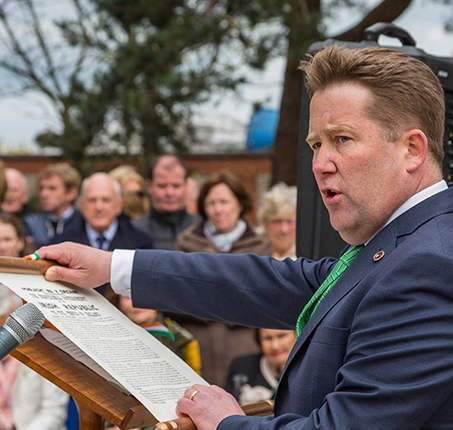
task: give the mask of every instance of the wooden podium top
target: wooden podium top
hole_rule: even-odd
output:
[[[69,394],[77,401],[82,403],[99,415],[122,429],[127,429],[156,424],[157,420],[135,397],[124,394],[90,369],[47,341],[38,333],[34,338],[18,347],[11,355]]]

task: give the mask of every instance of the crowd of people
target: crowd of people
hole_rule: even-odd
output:
[[[151,200],[149,211],[131,221],[126,216],[120,186],[98,173],[84,180],[79,214],[74,205],[78,193],[74,181],[43,172],[39,181],[41,214],[23,214],[22,221],[29,240],[57,243],[82,218],[87,245],[68,243],[39,248],[40,257],[60,262],[46,271],[45,280],[69,282],[82,288],[94,288],[106,283],[117,295],[132,299],[135,308],[173,312],[171,319],[157,312],[131,312],[130,301],[120,299],[119,307],[132,318],[154,324],[162,316],[171,335],[171,322],[184,312],[200,319],[179,322],[198,333],[202,358],[221,336],[256,336],[257,354],[233,360],[225,390],[215,385],[196,384],[186,389],[176,406],[176,415],[191,418],[198,430],[317,430],[321,429],[436,430],[453,428],[453,344],[451,340],[453,313],[453,234],[453,187],[443,180],[445,97],[439,79],[426,64],[399,51],[378,47],[350,49],[332,44],[302,63],[311,100],[308,143],[313,152],[312,170],[332,225],[348,245],[339,258],[326,257],[316,261],[301,257],[294,261],[294,194],[282,185],[268,192],[260,216],[263,232],[259,233],[245,216],[251,204],[241,185],[228,173],[216,173],[201,187],[197,215],[187,211],[187,170],[176,156],[162,156],[152,166],[146,187]],[[132,227],[147,230],[154,249],[109,252],[121,227],[120,217],[125,217]],[[239,402],[257,401],[273,395],[278,380],[273,417],[246,416]],[[16,373],[8,368],[1,394],[1,408],[8,409]],[[9,247],[15,254],[22,252],[21,234],[16,232]],[[131,190],[134,200],[145,192],[139,180]],[[92,184],[102,181],[104,194],[91,193]],[[13,415],[2,412],[1,416],[21,430]],[[214,367],[208,381],[222,377],[221,370]],[[236,325],[262,328],[252,333]],[[22,202],[17,213],[28,209]],[[5,185],[0,177],[0,196]]]
[[[44,276],[49,281],[66,281],[87,289],[109,282],[115,294],[132,298],[136,307],[186,313],[202,318],[261,328],[296,330],[297,340],[281,373],[272,417],[247,416],[233,396],[218,386],[197,384],[187,389],[177,403],[176,412],[179,417],[189,416],[199,430],[308,430],[359,429],[388,430],[437,430],[453,428],[453,344],[451,340],[453,313],[453,236],[453,189],[443,178],[445,95],[439,79],[426,64],[402,52],[380,47],[350,49],[332,44],[301,64],[310,98],[309,132],[306,141],[312,151],[312,169],[332,226],[348,245],[339,258],[327,257],[314,261],[302,256],[295,261],[287,258],[283,261],[250,253],[242,254],[145,250],[108,252],[72,243],[44,247],[39,250],[41,258],[54,259],[65,267],[51,266]],[[208,221],[202,228],[205,235],[212,234],[209,211],[205,209]],[[237,222],[235,237],[242,233]],[[222,247],[232,240],[218,241]],[[269,354],[268,364],[276,363]]]
[[[259,226],[255,226],[247,216],[253,209],[252,200],[239,177],[228,171],[216,172],[202,182],[194,205],[194,181],[190,178],[188,169],[181,159],[173,155],[164,155],[151,161],[146,179],[131,166],[122,165],[109,172],[96,172],[83,180],[79,172],[66,162],[48,165],[36,178],[36,208],[29,204],[32,192],[23,173],[13,168],[4,169],[4,190],[0,216],[0,256],[20,257],[31,253],[39,247],[69,241],[104,250],[125,249],[157,249],[193,252],[270,255],[278,259],[295,258],[296,188],[279,183],[266,193],[262,207],[258,211]],[[254,391],[253,397],[256,401],[272,399],[282,364],[275,365],[271,356],[277,356],[283,364],[289,353],[288,346],[280,346],[280,339],[288,333],[258,334],[255,329],[234,324],[226,324],[176,313],[166,313],[133,308],[130,299],[118,298],[106,284],[96,289],[135,322],[144,327],[169,347],[210,383],[231,388],[231,393],[249,403],[250,391]],[[32,430],[28,424],[22,424],[14,414],[14,390],[18,391],[23,372],[32,381],[27,369],[8,356],[0,367],[2,375],[9,374],[12,385],[2,392],[2,410],[10,411],[0,423],[0,430]],[[61,429],[65,414],[57,405],[64,405],[68,400],[66,395],[36,375],[43,396],[34,397],[42,403],[45,416],[46,395],[55,400],[55,422],[39,426],[43,430]],[[3,320],[22,302],[6,289],[1,291],[0,304]],[[238,358],[249,363],[242,369],[235,364],[230,370],[231,363]],[[263,375],[255,381],[250,376],[251,367],[256,365],[256,374]],[[159,331],[151,329],[154,324],[160,324]],[[289,338],[293,343],[296,336],[292,333]],[[263,376],[267,388],[262,390]],[[236,383],[231,385],[232,372]],[[236,381],[247,381],[240,386]]]

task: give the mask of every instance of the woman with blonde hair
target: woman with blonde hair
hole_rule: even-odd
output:
[[[119,183],[122,191],[123,207],[123,211],[130,219],[137,219],[148,213],[150,206],[150,202],[147,194],[145,181],[142,176],[138,174],[132,166],[128,165],[122,165],[110,171],[109,175]]]
[[[277,259],[282,260],[288,257],[292,259],[296,259],[295,245],[296,237],[296,220],[297,198],[297,189],[294,185],[290,187],[280,181],[270,189],[265,195],[263,205],[259,213],[259,218],[260,224],[271,241],[272,245],[272,256]]]

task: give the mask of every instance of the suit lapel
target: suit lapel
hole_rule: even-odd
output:
[[[123,250],[126,246],[124,238],[123,240],[122,230],[121,225],[122,227],[122,223],[119,216],[118,221],[118,227],[116,232],[109,246],[109,251],[112,251],[119,248],[123,248]]]
[[[293,359],[319,324],[330,310],[347,294],[360,283],[360,282],[378,263],[373,260],[374,255],[379,251],[383,250],[387,258],[395,248],[397,239],[397,227],[396,223],[391,223],[362,250],[347,270],[343,274],[321,303],[304,328],[289,356],[285,367],[281,376],[281,380],[284,378],[285,374]]]
[[[88,246],[91,246],[91,244],[88,238],[86,227],[86,221],[84,220],[83,219],[82,228],[80,232],[81,243]]]
[[[374,261],[373,257],[380,251],[384,250],[386,258],[396,248],[397,232],[396,224],[392,223],[378,236],[369,243],[358,255],[351,265],[343,274],[321,303],[307,325],[307,330],[303,330],[300,337],[304,336],[303,343],[331,309],[347,294],[360,283],[360,282],[379,262]]]

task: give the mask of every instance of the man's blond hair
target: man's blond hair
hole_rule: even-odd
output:
[[[301,63],[300,69],[306,72],[306,85],[310,95],[337,83],[349,83],[358,84],[370,90],[373,96],[366,109],[367,116],[381,124],[385,137],[390,141],[396,141],[404,131],[417,128],[423,131],[427,137],[429,150],[436,162],[441,166],[444,154],[443,141],[445,114],[445,103],[443,90],[438,79],[428,66],[421,61],[395,50],[379,47],[373,47],[362,49],[349,49],[335,44],[322,50],[309,60]]]
[[[37,180],[38,186],[42,180],[50,177],[55,175],[61,178],[67,191],[68,191],[74,188],[78,191],[80,187],[82,179],[80,173],[73,167],[68,163],[54,163],[56,164],[51,164],[45,167],[43,171],[39,175]]]

